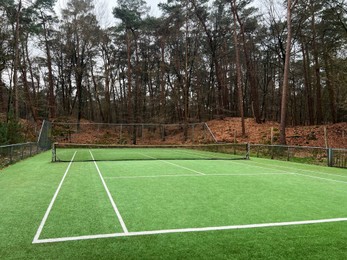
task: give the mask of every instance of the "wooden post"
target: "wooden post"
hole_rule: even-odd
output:
[[[325,147],[328,148],[327,132],[327,127],[324,127],[324,135]]]
[[[203,132],[203,139],[205,142],[207,137],[205,124],[202,124]]]
[[[165,141],[165,125],[162,125],[161,128],[161,137],[162,141]]]
[[[274,133],[273,129],[274,131],[273,127],[271,127],[270,132],[271,138],[270,136],[271,140],[270,138],[270,144],[273,145],[273,138],[274,136],[273,131]]]

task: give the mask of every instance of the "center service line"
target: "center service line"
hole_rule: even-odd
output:
[[[119,221],[122,227],[124,233],[127,234],[129,233],[127,228],[121,215],[116,205],[108,188],[101,173],[93,155],[90,149],[89,151],[94,162],[94,164],[97,170],[104,187],[111,203]]]
[[[140,153],[143,156],[145,156],[149,158],[153,159],[169,164],[180,168],[185,169],[192,172],[202,175],[206,175],[207,174],[191,169],[186,167],[173,163],[169,162],[165,160],[161,160],[154,157],[150,156]]]

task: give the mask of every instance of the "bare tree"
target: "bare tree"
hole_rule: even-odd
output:
[[[245,129],[244,110],[242,82],[241,76],[242,76],[241,72],[241,68],[240,57],[238,35],[237,31],[237,27],[236,0],[231,1],[231,8],[233,16],[233,35],[234,45],[236,60],[236,69],[238,97],[239,108],[241,120],[242,136],[245,136]]]
[[[285,61],[283,78],[282,95],[281,110],[280,133],[280,143],[282,144],[286,144],[286,123],[287,103],[288,95],[289,81],[290,57],[291,52],[292,30],[292,11],[294,8],[298,0],[294,0],[293,4],[292,1],[288,0],[287,5],[287,39],[286,46]]]

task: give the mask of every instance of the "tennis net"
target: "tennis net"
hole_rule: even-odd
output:
[[[68,162],[72,160],[80,162],[87,161],[116,161],[139,160],[226,160],[249,159],[249,144],[210,144],[188,145],[109,145],[87,144],[55,143],[52,149],[52,162]]]

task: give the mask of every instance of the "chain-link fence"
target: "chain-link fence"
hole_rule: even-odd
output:
[[[52,125],[52,138],[55,142],[66,143],[73,143],[116,144],[170,144],[193,143],[215,143],[216,141],[211,131],[205,123],[179,124],[124,124],[90,123],[82,123],[78,125],[75,123],[64,123],[54,122]]]
[[[34,155],[40,152],[41,150],[36,142],[32,142],[28,143],[24,143],[8,145],[4,145],[0,146],[0,168],[1,168],[18,161]]]
[[[51,149],[51,122],[44,120],[41,127],[37,142],[31,142],[14,144],[4,145],[0,145],[0,169],[8,165],[24,159],[39,153],[39,152]]]
[[[251,157],[258,157],[274,159],[279,160],[283,160],[296,162],[305,163],[320,165],[325,165],[335,167],[347,168],[347,149],[339,149],[319,147],[295,146],[271,145],[251,144]]]
[[[43,150],[47,150],[51,148],[52,142],[51,137],[52,139],[52,125],[49,121],[45,120],[42,123],[41,129],[38,138],[38,146]]]
[[[335,167],[346,168],[347,168],[347,149],[330,148],[328,154],[329,162],[329,166]]]

